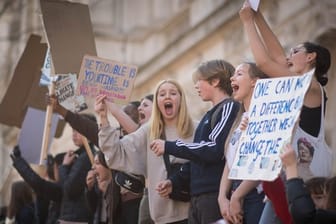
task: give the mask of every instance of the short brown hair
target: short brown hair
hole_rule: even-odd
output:
[[[215,79],[219,80],[218,88],[219,88],[226,93],[230,95],[232,94],[232,90],[230,78],[234,73],[235,69],[233,65],[230,63],[224,60],[214,59],[216,60],[212,60],[201,63],[196,70],[192,75],[193,77],[193,81],[195,82],[199,79],[209,80],[207,81],[210,83]]]

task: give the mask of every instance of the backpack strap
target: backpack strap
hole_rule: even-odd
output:
[[[167,179],[170,175],[172,170],[171,168],[171,164],[169,158],[169,154],[165,153],[164,152],[163,157],[164,162],[167,172]],[[160,137],[162,140],[166,140],[165,134],[163,129],[163,132]]]
[[[171,164],[169,158],[169,154],[165,153],[164,152],[163,157],[164,162],[167,172],[167,178],[170,176],[171,172]]]
[[[225,100],[224,100],[218,104],[216,109],[213,114],[212,114],[210,123],[211,127],[211,129],[213,129],[216,123],[216,120],[219,113],[223,107]]]

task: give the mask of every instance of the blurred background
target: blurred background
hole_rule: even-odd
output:
[[[208,109],[210,104],[202,102],[195,91],[191,76],[193,69],[202,61],[219,58],[230,61],[235,66],[244,61],[253,60],[238,13],[244,1],[240,0],[82,0],[72,1],[89,5],[90,13],[98,56],[138,66],[138,72],[131,100],[138,100],[148,93],[152,93],[159,80],[166,79],[177,79],[182,85],[187,95],[188,105],[193,118],[198,120]],[[332,114],[336,114],[336,102],[333,97],[336,93],[335,63],[336,59],[336,0],[302,0],[298,1],[286,0],[261,0],[260,8],[273,30],[287,49],[307,40],[317,42],[328,48],[332,54],[332,66],[329,72],[329,82],[326,87],[328,97],[326,115],[326,138],[332,149],[336,150],[336,125]],[[0,0],[0,101],[5,94],[18,61],[23,51],[30,33],[45,36],[42,23],[39,0]],[[8,204],[8,190],[13,180],[20,179],[13,169],[9,155],[17,140],[20,129],[0,124],[0,206]],[[71,129],[66,127],[61,137],[52,141],[50,153],[64,152],[74,147],[71,140]],[[93,112],[93,102],[89,102],[89,112]]]

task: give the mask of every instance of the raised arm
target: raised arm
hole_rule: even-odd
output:
[[[275,55],[274,57],[275,53],[269,53],[272,49],[266,47],[269,46],[275,46],[274,39],[268,40],[264,40],[260,37],[255,24],[255,18],[253,11],[247,3],[245,3],[240,11],[240,17],[243,23],[243,26],[248,39],[251,50],[257,65],[262,71],[272,77],[282,76],[286,76],[290,75],[289,70],[287,64],[279,63],[278,59],[274,59],[279,57]],[[265,39],[268,38],[269,32],[265,32],[264,37]],[[265,46],[263,42],[267,42],[267,46]],[[264,28],[262,25],[259,29]],[[277,46],[275,50],[279,50]],[[256,20],[261,20],[261,17]]]
[[[109,112],[116,118],[119,123],[127,133],[131,133],[138,129],[139,125],[132,120],[122,109],[115,104],[106,101],[106,96],[104,95],[99,95],[96,97],[95,106],[95,112],[99,114],[101,125],[106,125],[109,123],[107,115],[107,111],[111,111]]]
[[[19,148],[19,146],[15,146],[11,155],[11,159],[13,160],[13,165],[20,175],[30,186],[35,192],[36,194],[44,199],[56,201],[60,201],[62,197],[62,189],[60,185],[56,183],[52,182],[46,180],[41,177],[33,170],[25,159],[21,157],[21,152]]]
[[[286,55],[283,48],[278,39],[273,32],[267,23],[264,17],[260,11],[259,11],[255,13],[255,23],[257,26],[262,39],[264,43],[266,49],[270,57],[277,62],[281,64],[286,64]]]
[[[115,104],[114,103],[106,102],[107,106],[108,109],[111,113],[117,120],[121,126],[127,133],[131,133],[135,131],[139,128],[139,124],[138,124],[132,120],[132,118],[127,114],[119,107]]]
[[[68,122],[71,127],[80,133],[84,136],[91,142],[97,146],[98,146],[98,125],[95,121],[91,120],[84,116],[80,114],[74,113],[68,110],[61,105],[59,103],[56,96],[54,95],[50,96],[48,95],[46,99],[47,103],[52,105],[53,107],[55,112],[56,112],[64,118],[66,122]]]

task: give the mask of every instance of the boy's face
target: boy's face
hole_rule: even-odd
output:
[[[197,90],[198,94],[204,102],[205,101],[211,101],[213,97],[213,90],[215,87],[214,83],[210,84],[211,83],[207,80],[203,79],[198,79],[196,83],[195,84],[195,89]]]
[[[326,207],[327,199],[326,194],[316,194],[312,193],[311,196],[312,199],[315,205],[316,209],[326,209]]]

